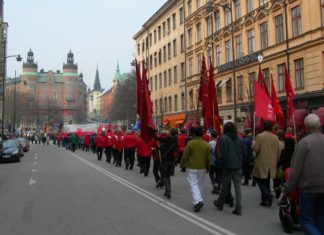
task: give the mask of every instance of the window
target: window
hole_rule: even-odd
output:
[[[221,47],[220,46],[216,46],[216,66],[220,66],[221,64]]]
[[[162,73],[159,73],[159,89],[162,89]]]
[[[158,112],[158,100],[155,100],[155,107],[154,111],[155,109],[155,114],[159,113]]]
[[[202,72],[201,71],[202,63],[202,54],[198,54],[197,58],[198,66],[198,73]]]
[[[168,111],[171,112],[172,110],[172,98],[173,97],[169,96],[169,103],[168,101],[169,105]]]
[[[155,29],[153,34],[154,36],[153,35],[154,40],[154,44],[156,44],[157,40],[156,30]]]
[[[236,47],[236,58],[241,58],[243,55],[242,41],[242,37],[243,36],[239,35],[235,37]]]
[[[193,94],[193,90],[190,90],[189,93],[189,109],[192,110],[194,109],[194,101]]]
[[[142,45],[142,52],[146,51],[145,50],[145,45],[143,40]]]
[[[177,54],[177,43],[175,38],[173,41],[173,56],[176,56]]]
[[[178,111],[178,96],[176,95],[174,95],[174,111]]]
[[[150,77],[149,82],[149,89],[152,93],[153,87],[153,79],[154,78]]]
[[[321,0],[321,13],[322,25],[324,25],[324,0]]]
[[[215,14],[215,21],[216,31],[219,31],[220,29],[220,14],[218,10]]]
[[[236,18],[234,19],[239,19],[241,16],[240,4],[240,0],[235,0],[234,5],[235,3],[235,16]]]
[[[181,63],[181,81],[184,81],[185,79],[185,63]]]
[[[197,41],[198,43],[202,41],[202,34],[201,27],[201,23],[199,23],[196,25],[197,35]]]
[[[253,29],[252,29],[248,31],[248,53],[250,54],[254,52],[255,48],[255,44],[254,31]]]
[[[259,0],[260,6],[261,6],[268,2],[268,0]]]
[[[213,56],[212,47],[208,47],[207,56],[208,66],[208,70],[210,66],[210,62],[214,60]]]
[[[173,68],[174,72],[174,77],[173,75],[174,79],[174,84],[177,84],[178,77],[177,70],[177,66],[174,66],[174,70]]]
[[[187,2],[188,15],[192,14],[192,1],[190,0]]]
[[[176,28],[176,13],[173,13],[172,17],[173,29],[174,31]]]
[[[162,34],[164,38],[166,35],[166,24],[164,21],[162,24]]]
[[[150,64],[150,69],[154,68],[153,67],[153,57],[154,56],[150,55],[150,62],[149,66]]]
[[[158,79],[157,75],[155,75],[154,80],[155,91],[157,91],[158,87]]]
[[[164,113],[163,112],[163,108],[162,97],[159,101],[160,114]]]
[[[231,14],[230,9],[226,8],[224,9],[225,13],[225,26],[229,25],[231,22]]]
[[[168,35],[170,33],[171,29],[171,22],[169,17],[167,20],[167,29],[166,34]]]
[[[301,19],[301,15],[300,6],[298,6],[293,8],[292,9],[292,21],[293,33],[293,37],[295,37],[301,34],[302,32]]]
[[[212,16],[211,15],[206,18],[207,30],[207,36],[210,36],[211,35],[213,30],[212,27]]]
[[[191,76],[193,75],[193,58],[189,58],[188,65],[188,75]]]
[[[167,54],[166,47],[165,45],[163,48],[163,61],[166,62],[167,58]]]
[[[299,60],[295,60],[295,76],[296,84],[296,88],[303,88],[304,86],[304,70],[303,59],[297,59]]]
[[[267,91],[270,93],[271,89],[270,84],[270,73],[268,68],[264,69],[262,71],[264,78],[264,79],[266,86]]]
[[[184,14],[182,6],[179,10],[179,20],[180,24],[183,24],[184,20]]]
[[[239,76],[237,77],[238,89],[238,96],[237,98],[241,100],[243,99],[243,76]]]
[[[230,42],[229,40],[225,42],[225,53],[226,63],[231,61],[231,53]]]
[[[161,40],[161,26],[158,26],[158,40]]]
[[[232,100],[232,79],[229,79],[226,83],[226,92],[227,102],[231,102]]]
[[[280,92],[284,91],[285,87],[284,86],[285,75],[284,74],[284,64],[280,64],[279,66],[278,64],[278,86],[279,92]]]
[[[268,46],[268,32],[267,23],[264,23],[260,24],[261,42],[261,49],[267,48]]]
[[[154,67],[157,67],[157,52],[155,52],[154,55]]]
[[[201,6],[201,0],[196,0],[196,9],[198,10]]]
[[[217,86],[217,100],[218,104],[221,104],[222,102],[222,87],[218,85]]]
[[[164,99],[164,111],[167,112],[168,111],[167,98],[166,96]]]
[[[250,96],[249,95],[250,99],[252,97],[254,97],[254,83],[256,79],[256,75],[255,72],[250,73],[248,74],[249,82],[249,94]]]
[[[138,50],[137,54],[140,55],[140,43],[138,43],[137,46],[137,50]]]
[[[164,82],[164,87],[167,87],[167,71],[164,71],[164,80],[163,78]]]
[[[152,47],[152,33],[150,33],[149,36],[149,46]]]
[[[171,86],[172,84],[172,71],[170,68],[168,71],[168,85]]]
[[[168,45],[168,60],[172,59],[171,58],[172,53],[171,52],[171,43],[168,43],[167,47]]]
[[[284,29],[283,20],[283,16],[282,14],[275,17],[275,22],[276,38],[276,43],[279,44],[277,43],[282,43],[284,40]]]
[[[181,47],[180,50],[181,48],[181,53],[183,53],[185,49],[185,45],[184,36],[182,33],[180,36],[180,41],[181,45],[179,46]]]
[[[184,110],[185,108],[185,95],[182,91],[181,96],[181,110]]]
[[[192,36],[192,29],[190,29],[192,28],[188,29],[188,45],[189,47],[193,45]]]
[[[252,11],[253,11],[253,0],[246,0],[247,7],[247,11],[248,13]]]
[[[163,63],[162,62],[162,54],[161,50],[159,50],[158,57],[159,64]]]

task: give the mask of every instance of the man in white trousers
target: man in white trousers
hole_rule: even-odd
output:
[[[192,195],[193,199],[194,208],[194,212],[199,212],[203,205],[202,190],[203,192],[203,185],[206,172],[209,172],[210,166],[210,151],[208,143],[202,139],[204,132],[202,127],[196,127],[195,130],[195,139],[188,142],[185,148],[184,153],[181,160],[180,167],[182,168],[187,167],[187,180],[191,188]]]

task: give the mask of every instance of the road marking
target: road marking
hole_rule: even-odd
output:
[[[71,152],[65,151],[71,154],[75,158],[79,160],[85,164],[93,168],[103,174],[109,177],[123,185],[153,202],[171,212],[175,214],[205,230],[211,233],[211,234],[220,235],[224,234],[229,235],[233,235],[236,234],[222,227],[215,224],[196,215],[192,212],[190,212],[179,207],[152,193],[124,179],[86,160]]]
[[[37,165],[37,162],[35,161],[34,160],[33,165]]]
[[[32,169],[32,173],[36,173],[38,171],[36,169]]]
[[[36,160],[39,158],[36,156],[33,158]]]
[[[30,178],[29,185],[30,186],[34,184],[36,184],[36,180],[35,180],[32,178]]]

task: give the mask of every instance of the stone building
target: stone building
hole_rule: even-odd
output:
[[[89,89],[88,94],[88,118],[94,120],[100,120],[101,116],[101,110],[100,97],[103,91],[103,90],[101,87],[99,72],[98,68],[97,67],[95,77],[94,86],[92,90]]]
[[[51,70],[47,71],[43,69],[38,70],[38,66],[34,59],[34,53],[30,50],[27,55],[27,61],[23,63],[23,71],[19,78],[11,79],[7,79],[6,88],[6,102],[10,102],[6,105],[7,109],[6,112],[9,113],[12,108],[9,103],[12,102],[11,96],[16,95],[16,112],[20,112],[20,116],[16,114],[16,120],[22,119],[16,124],[32,127],[42,127],[45,122],[51,125],[57,124],[58,125],[65,123],[80,123],[86,121],[87,97],[87,87],[83,80],[83,75],[78,73],[78,67],[74,60],[74,54],[70,51],[67,56],[67,61],[63,65],[63,72],[58,70],[55,72]],[[12,119],[7,118],[9,123]]]

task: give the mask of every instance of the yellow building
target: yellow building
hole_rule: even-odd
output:
[[[151,97],[153,104],[153,116],[157,128],[166,127],[179,127],[183,125],[185,120],[185,57],[184,12],[182,0],[169,0],[143,25],[141,30],[133,37],[136,42],[136,57],[137,61],[145,61],[147,66],[147,75],[149,82],[149,88],[151,92]]]
[[[214,0],[210,1],[204,0],[187,0],[184,7],[185,11],[186,59],[187,67],[187,88],[188,118],[195,118],[197,103],[197,92],[199,81],[202,55],[213,58],[220,114],[225,119],[235,119],[234,106],[237,111],[237,122],[241,124],[247,113],[251,111],[251,102],[253,98],[253,82],[258,76],[259,65],[261,67],[269,89],[269,76],[273,75],[275,87],[284,110],[285,106],[284,72],[283,66],[286,62],[291,78],[291,82],[295,92],[294,109],[306,108],[310,111],[324,105],[324,17],[324,0]],[[262,63],[257,60],[260,54],[263,58]],[[233,63],[233,53],[235,58],[235,67]]]

